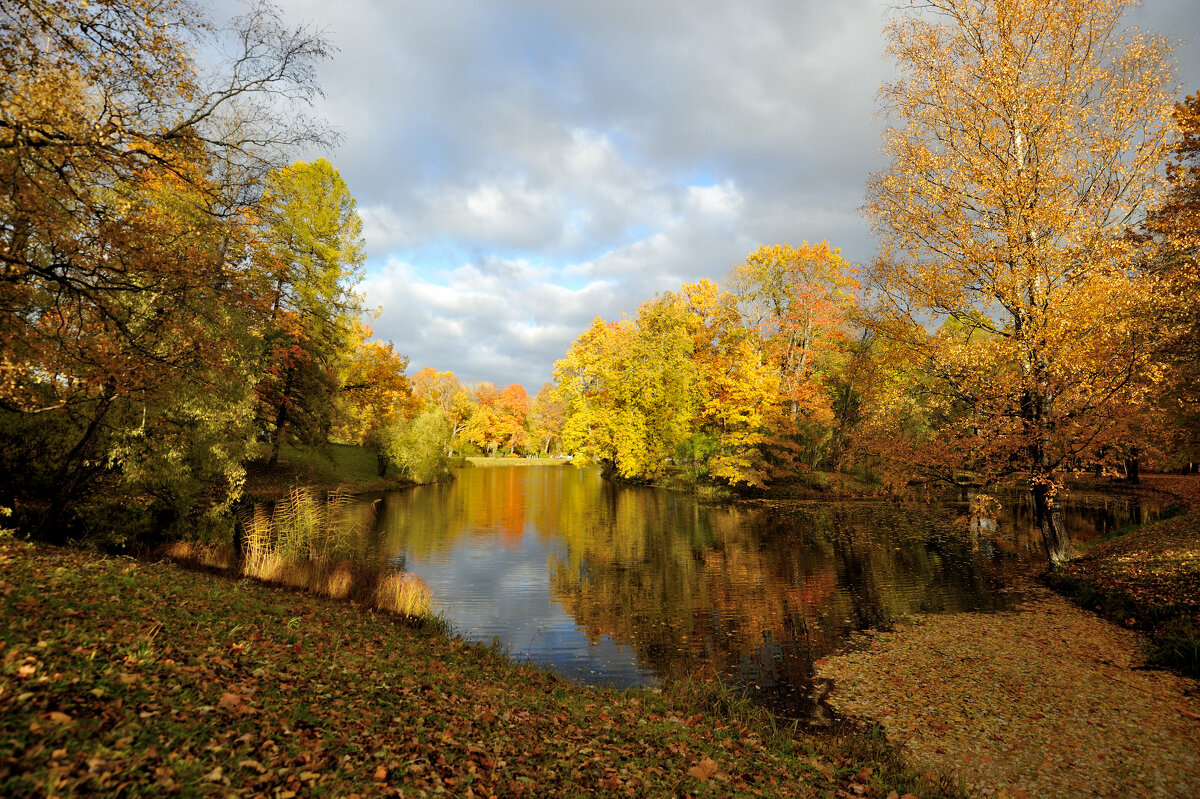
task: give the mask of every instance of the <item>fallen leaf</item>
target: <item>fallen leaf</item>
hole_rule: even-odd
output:
[[[240,706],[242,704],[243,700],[241,696],[232,692],[224,692],[219,700],[219,706],[223,708],[230,709]]]
[[[699,763],[688,770],[688,775],[702,782],[706,781],[715,775],[718,771],[718,766],[711,758],[705,757]]]
[[[377,767],[374,773],[374,779],[377,781],[381,781],[386,780],[388,774],[388,770],[385,766],[381,765]]]

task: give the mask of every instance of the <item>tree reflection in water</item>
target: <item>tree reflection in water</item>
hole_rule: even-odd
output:
[[[447,617],[460,633],[489,642],[495,634],[519,657],[533,657],[569,675],[594,682],[643,683],[669,677],[717,678],[746,688],[787,711],[808,711],[814,662],[841,646],[852,630],[884,628],[906,614],[994,610],[1005,605],[995,566],[1029,555],[1035,568],[1042,554],[1003,517],[997,522],[997,546],[974,546],[967,527],[954,521],[964,513],[962,503],[782,502],[705,506],[688,495],[604,481],[595,470],[566,467],[465,469],[456,481],[387,495],[381,502],[377,535],[380,557],[405,556],[408,567],[427,579]],[[1076,523],[1092,529],[1142,515],[1135,499],[1116,498],[1106,507],[1089,506]]]

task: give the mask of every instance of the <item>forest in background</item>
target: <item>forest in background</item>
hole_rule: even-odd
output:
[[[1071,556],[1056,516],[1064,477],[1075,470],[1135,477],[1138,465],[1183,469],[1197,461],[1197,214],[1200,207],[1200,93],[1176,103],[1170,46],[1161,38],[1121,27],[1128,2],[967,4],[937,0],[922,12],[899,13],[885,32],[898,75],[883,88],[889,168],[871,178],[865,207],[882,245],[872,264],[849,265],[829,243],[761,246],[720,285],[705,280],[647,300],[632,318],[594,321],[555,366],[555,380],[531,398],[522,386],[463,385],[454,374],[426,367],[412,376],[394,344],[374,341],[361,294],[362,227],[350,189],[326,160],[293,161],[290,154],[335,138],[305,110],[317,93],[314,65],[330,54],[319,32],[285,29],[270,3],[257,3],[223,31],[201,20],[187,4],[19,0],[5,7],[0,96],[0,471],[0,503],[12,528],[39,538],[99,537],[117,545],[162,536],[228,536],[249,461],[277,462],[286,444],[341,441],[371,448],[380,467],[419,482],[438,478],[451,456],[570,453],[629,481],[711,483],[749,492],[826,483],[831,472],[889,491],[923,480],[988,486],[1011,481],[1031,488],[1052,562]],[[217,41],[232,54],[226,62],[202,69],[194,52]]]

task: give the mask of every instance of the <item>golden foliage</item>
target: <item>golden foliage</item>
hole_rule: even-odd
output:
[[[968,468],[984,480],[1021,473],[1033,487],[1052,560],[1064,556],[1067,546],[1050,527],[1058,473],[1122,441],[1122,423],[1140,404],[1156,376],[1141,310],[1153,286],[1135,275],[1141,247],[1125,230],[1159,196],[1158,170],[1171,144],[1170,48],[1162,38],[1120,28],[1127,0],[933,0],[911,7],[887,28],[889,48],[901,74],[880,92],[894,123],[884,134],[890,166],[870,180],[867,210],[880,237],[880,249],[870,273],[882,299],[874,328],[911,348],[928,381],[914,390],[924,395],[936,428],[913,456],[933,473]],[[913,334],[931,320],[949,325],[936,335]]]

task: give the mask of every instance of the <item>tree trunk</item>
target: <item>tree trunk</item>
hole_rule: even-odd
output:
[[[284,438],[284,429],[287,422],[287,413],[290,392],[292,387],[293,375],[293,370],[289,368],[286,377],[275,424],[275,433],[271,455],[268,464],[272,467],[276,466],[279,459]]]
[[[1051,494],[1051,487],[1043,483],[1036,483],[1033,488],[1035,521],[1041,531],[1048,559],[1052,566],[1056,566],[1075,557],[1076,553],[1065,529],[1062,507]]]
[[[389,460],[382,446],[376,447],[377,471],[377,476],[381,478],[385,476],[389,464]]]
[[[1135,484],[1140,483],[1139,464],[1139,456],[1138,447],[1131,448],[1130,456],[1125,461],[1127,481]]]

